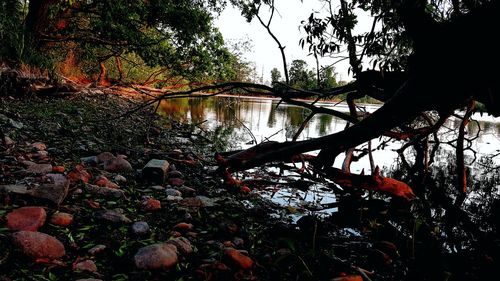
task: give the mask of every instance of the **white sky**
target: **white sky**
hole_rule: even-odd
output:
[[[253,47],[253,51],[245,56],[248,60],[256,63],[257,72],[259,76],[263,73],[264,77],[264,81],[270,81],[270,70],[275,67],[279,69],[283,78],[283,66],[280,52],[275,42],[269,35],[264,27],[255,19],[249,24],[237,9],[229,5],[215,21],[215,25],[219,28],[226,41],[247,38],[251,40]],[[305,33],[301,27],[299,30],[300,22],[308,18],[312,11],[320,11],[323,6],[320,0],[304,0],[302,4],[300,0],[279,0],[275,4],[278,12],[273,18],[271,25],[271,29],[278,38],[283,46],[286,46],[285,50],[288,66],[294,59],[304,59],[308,64],[309,68],[315,67],[316,63],[313,56],[308,56],[307,45],[302,49],[299,45],[299,39],[305,37]],[[336,79],[349,81],[353,78],[348,74],[349,61],[345,60],[335,65],[335,70],[338,74]],[[362,30],[367,32],[371,26],[371,19],[366,16],[358,16],[358,24],[355,31]],[[329,65],[335,60],[327,58],[320,58],[320,65]],[[261,16],[267,24],[268,14]],[[268,12],[265,8],[261,12]]]

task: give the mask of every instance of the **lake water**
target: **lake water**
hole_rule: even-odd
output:
[[[263,141],[280,141],[291,140],[310,111],[296,106],[284,104],[275,99],[248,97],[211,97],[207,98],[187,98],[166,100],[162,102],[159,109],[160,113],[182,122],[194,124],[202,130],[215,130],[219,131],[224,144],[221,148],[227,150],[242,149],[250,147]],[[477,122],[470,122],[467,128],[467,138],[474,138],[480,129],[481,133],[470,144],[470,148],[476,151],[476,158],[500,152],[500,119],[476,114],[472,117]],[[300,140],[318,137],[341,131],[346,128],[346,121],[332,116],[318,114],[311,119],[298,138]],[[275,202],[285,205],[295,205],[290,202],[296,200],[300,202],[318,202],[322,205],[336,201],[334,196],[329,193],[320,193],[321,185],[316,192],[299,192],[282,189],[271,193]],[[394,168],[398,161],[398,155],[396,151],[402,143],[394,140],[382,148],[376,149],[373,154],[375,164],[386,169]],[[439,137],[442,142],[450,141],[456,138],[455,130],[460,124],[461,120],[457,118],[450,118],[439,132]],[[364,157],[360,161],[351,163],[351,172],[359,173],[364,169],[366,173],[370,173],[370,167],[368,157]],[[339,111],[348,112],[346,104],[322,103],[316,105],[335,109]],[[372,112],[377,109],[378,105],[365,105],[358,108],[363,111]],[[372,148],[377,148],[385,138],[372,140]],[[334,167],[340,167],[343,160],[339,155],[336,160]],[[446,157],[436,159],[446,166],[450,159]],[[449,145],[440,145],[445,150],[453,151],[453,143]],[[495,157],[493,161],[500,164],[500,157]],[[474,155],[469,151],[465,151],[470,158]],[[407,155],[410,161],[412,156],[409,150]],[[366,148],[366,144],[357,148]]]

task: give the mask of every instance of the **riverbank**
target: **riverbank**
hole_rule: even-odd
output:
[[[439,236],[431,236],[434,230],[422,224],[415,239],[409,232],[416,223],[407,203],[377,199],[362,198],[357,191],[347,192],[331,186],[335,191],[337,212],[325,219],[318,218],[316,208],[298,209],[292,206],[278,206],[260,196],[259,189],[272,187],[278,192],[284,185],[304,191],[316,183],[303,178],[283,183],[279,175],[270,173],[241,174],[242,177],[262,179],[250,185],[251,193],[242,193],[240,189],[225,185],[213,160],[215,134],[208,132],[193,133],[192,127],[155,115],[150,107],[131,113],[141,101],[126,94],[99,89],[86,89],[76,93],[55,97],[0,97],[0,126],[7,137],[0,150],[0,280],[157,280],[429,280],[448,270],[455,276],[490,276],[495,272],[494,261],[486,264],[483,254],[474,252],[456,253],[441,251]],[[295,214],[302,218],[293,223],[289,217]]]

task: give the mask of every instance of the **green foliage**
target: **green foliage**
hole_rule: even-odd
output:
[[[273,68],[271,71],[271,81],[273,84],[279,82],[281,82],[281,78],[282,79],[280,71],[276,68]]]
[[[307,69],[307,63],[303,60],[293,60],[289,70],[290,84],[294,87],[302,89],[312,89],[317,88],[317,83],[315,77],[315,73],[312,71]]]

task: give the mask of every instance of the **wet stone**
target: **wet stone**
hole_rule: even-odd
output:
[[[105,196],[106,197],[123,198],[121,199],[125,198],[125,194],[123,190],[118,189],[114,188],[95,186],[97,185],[86,184],[86,189],[91,193]]]
[[[114,181],[118,183],[118,184],[122,184],[127,182],[127,180],[124,176],[120,175],[116,175],[114,178]]]
[[[108,152],[103,152],[96,156],[95,156],[97,160],[97,163],[104,163],[109,161],[115,158],[116,158],[112,153]]]
[[[29,189],[29,194],[34,197],[46,199],[58,205],[61,204],[67,195],[70,182],[63,174],[47,174],[47,177],[50,181],[50,183],[45,183],[30,190]]]
[[[153,159],[152,159],[145,165],[142,171],[143,178],[147,181],[156,183],[161,184],[163,183],[166,177],[169,166],[169,162],[165,160]]]
[[[60,212],[55,214],[54,214],[51,216],[50,223],[55,225],[62,226],[67,226],[73,223],[73,216],[70,214],[62,212]]]
[[[168,172],[168,177],[171,178],[183,178],[184,176],[180,171],[174,170],[176,171],[172,171]]]
[[[141,221],[137,222],[134,222],[132,226],[132,229],[133,233],[140,236],[149,233],[150,229],[150,228],[147,222]]]
[[[117,157],[115,158],[110,160],[104,163],[104,169],[109,172],[116,173],[129,173],[133,171],[133,169],[131,165],[127,160],[122,157]]]
[[[20,231],[13,234],[12,236],[14,244],[20,248],[25,255],[34,259],[57,259],[65,255],[65,250],[64,246],[60,241],[53,237],[49,235],[40,232]]]
[[[97,156],[90,156],[88,157],[84,157],[80,158],[80,161],[86,165],[93,166],[94,166],[98,164],[98,160]]]

